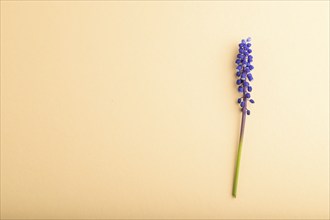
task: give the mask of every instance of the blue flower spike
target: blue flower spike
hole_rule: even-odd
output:
[[[251,55],[252,51],[251,46],[252,46],[250,37],[242,40],[239,44],[239,52],[237,58],[235,62],[237,66],[236,71],[237,69],[236,75],[238,78],[236,81],[236,85],[238,85],[238,92],[242,95],[237,101],[241,109],[242,115],[240,134],[235,171],[233,187],[232,195],[236,198],[237,194],[238,179],[239,173],[241,156],[243,141],[244,132],[245,126],[246,116],[251,114],[251,111],[247,108],[249,102],[253,104],[255,101],[251,99],[251,95],[252,87],[249,82],[253,81],[253,77],[251,72],[255,67],[251,64],[253,61],[253,56]]]

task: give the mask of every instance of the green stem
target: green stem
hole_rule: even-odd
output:
[[[243,141],[244,132],[246,116],[246,110],[245,106],[242,110],[242,118],[241,125],[240,138],[238,148],[237,158],[236,161],[236,165],[234,179],[232,195],[236,198],[237,192],[238,181],[240,166],[241,156]]]

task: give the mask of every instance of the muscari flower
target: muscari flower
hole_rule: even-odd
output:
[[[239,97],[237,101],[242,111],[242,119],[241,124],[240,137],[238,149],[234,179],[233,190],[232,194],[236,199],[239,171],[241,154],[243,141],[244,131],[245,125],[246,115],[250,115],[250,111],[247,106],[248,102],[255,103],[255,102],[251,97],[252,87],[249,83],[254,80],[251,72],[255,67],[251,64],[253,61],[253,56],[251,55],[252,51],[251,46],[252,46],[251,42],[251,38],[246,38],[248,39],[243,39],[239,45],[239,52],[237,58],[235,62],[237,66],[236,69],[237,70],[236,75],[239,78],[236,80],[236,84],[238,87],[238,92],[242,94],[240,98]]]

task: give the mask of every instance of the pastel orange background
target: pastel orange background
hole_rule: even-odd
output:
[[[6,219],[25,219],[48,218],[58,219],[123,218],[258,219],[329,219],[329,1],[296,2],[268,1],[229,2],[221,1],[1,1],[1,218]],[[247,118],[238,193],[237,199],[231,197],[232,184],[241,117],[236,101],[239,95],[236,91],[234,63],[238,41],[249,36],[253,38],[254,71],[253,94],[256,104],[250,107],[253,114]]]

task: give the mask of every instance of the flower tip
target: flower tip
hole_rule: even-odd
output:
[[[248,37],[246,41],[249,42],[252,40],[251,37]]]

